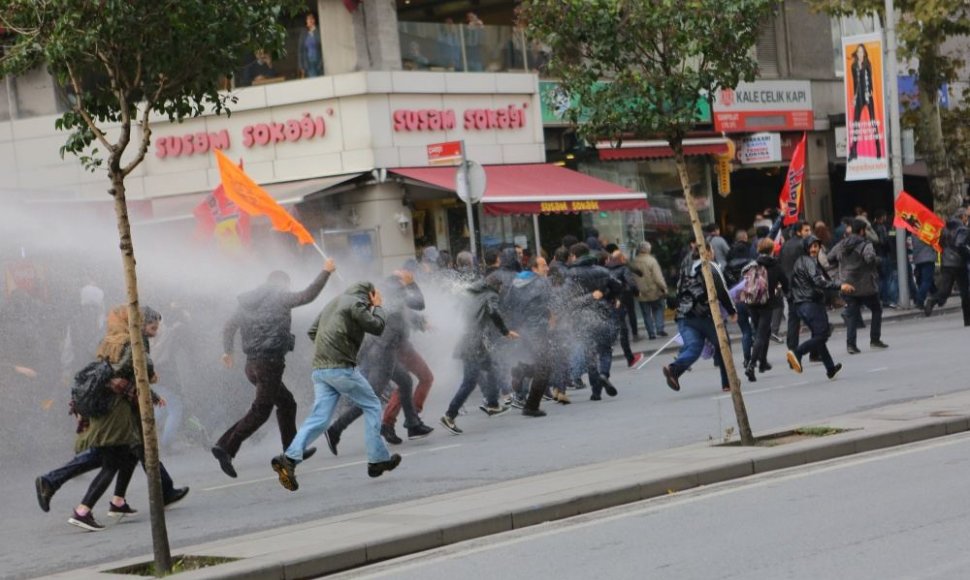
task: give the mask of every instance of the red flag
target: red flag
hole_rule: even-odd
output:
[[[895,210],[894,227],[906,229],[923,242],[935,248],[938,252],[942,251],[939,243],[941,234],[945,224],[943,220],[903,190],[895,202]]]
[[[218,245],[224,249],[237,250],[250,243],[250,220],[249,215],[241,211],[237,205],[225,195],[225,190],[221,184],[197,206],[193,212],[197,220],[196,237],[206,239],[215,237]]]
[[[786,179],[779,198],[780,209],[783,217],[783,222],[785,226],[793,224],[797,221],[804,204],[803,195],[805,164],[805,153],[807,133],[803,133],[802,138],[794,151],[787,174]]]

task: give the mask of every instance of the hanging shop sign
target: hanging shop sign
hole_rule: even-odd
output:
[[[814,122],[810,82],[793,80],[776,81],[762,80],[749,83],[742,82],[735,89],[719,89],[713,104],[715,130],[723,132],[749,132],[795,130],[813,130]]]
[[[782,149],[782,139],[781,134],[769,132],[765,133],[757,133],[743,137],[738,140],[737,161],[742,165],[758,164],[779,162],[783,160]]]

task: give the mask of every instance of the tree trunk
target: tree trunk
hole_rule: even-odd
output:
[[[674,152],[678,172],[681,181],[693,231],[701,259],[702,272],[706,286],[709,303],[717,334],[722,359],[728,378],[742,445],[754,445],[754,440],[740,388],[740,384],[733,358],[710,265],[711,254],[707,250],[697,210],[694,203],[686,162],[681,141],[677,140],[669,143]]]
[[[114,199],[128,301],[129,331],[142,429],[144,464],[148,483],[150,516],[156,576],[167,575],[171,570],[171,556],[164,514],[164,500],[161,487],[160,468],[155,420],[142,331],[143,323],[140,309],[135,260],[126,202],[124,178],[117,167],[117,163],[113,162],[109,171]]]
[[[963,203],[964,175],[962,171],[950,163],[944,139],[939,106],[938,86],[928,86],[934,84],[928,75],[921,74],[918,93],[919,103],[919,121],[918,129],[920,148],[926,162],[930,188],[933,196],[935,212],[946,221]]]

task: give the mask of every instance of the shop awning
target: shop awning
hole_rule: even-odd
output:
[[[576,213],[586,211],[628,211],[645,210],[649,208],[645,194],[634,192],[622,186],[555,165],[546,164],[484,165],[487,183],[482,202],[485,213],[489,215]],[[455,191],[455,180],[456,168],[451,167],[392,168],[392,172],[408,179],[448,191]]]
[[[596,144],[600,160],[634,160],[668,158],[673,157],[674,153],[665,140],[658,140],[654,141],[625,141],[619,148],[611,147],[610,142],[602,142]],[[683,145],[685,155],[691,156],[724,154],[728,152],[728,144],[724,138],[701,138],[699,139],[685,139]]]

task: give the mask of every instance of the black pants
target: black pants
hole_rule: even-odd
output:
[[[639,335],[638,329],[637,311],[635,298],[632,293],[624,293],[621,298],[621,306],[625,311],[632,335],[635,341]]]
[[[120,497],[125,497],[135,466],[139,462],[129,446],[110,446],[97,448],[100,460],[101,470],[92,481],[81,503],[81,504],[91,509],[103,495],[112,481],[116,479],[115,494]]]
[[[945,266],[941,268],[941,284],[938,291],[930,298],[931,302],[934,306],[943,306],[951,293],[954,283],[958,286],[961,302],[964,324],[964,326],[970,326],[970,280],[968,280],[968,275],[967,268],[963,266],[957,267]]]
[[[811,332],[811,337],[796,347],[793,351],[800,362],[804,355],[810,352],[819,356],[827,372],[831,373],[834,369],[834,363],[826,344],[831,332],[825,305],[809,302],[798,304],[796,309],[798,317],[807,325]]]
[[[793,351],[798,347],[800,327],[800,317],[797,307],[789,297],[787,300],[788,312],[786,338],[786,344],[789,350]]]
[[[754,306],[749,308],[751,319],[751,324],[754,336],[750,361],[753,364],[766,364],[766,360],[769,344],[773,308],[767,306],[763,307]]]
[[[274,359],[248,359],[245,368],[246,376],[256,389],[256,395],[251,407],[245,416],[226,431],[216,444],[226,451],[231,457],[235,456],[243,442],[260,428],[269,418],[275,408],[283,449],[287,449],[297,433],[296,418],[297,404],[292,394],[282,382],[285,363],[283,357]]]
[[[68,481],[78,476],[98,468],[102,466],[101,448],[90,448],[75,456],[65,465],[40,477],[51,486],[55,491]],[[174,482],[161,461],[159,465],[163,496],[166,500],[174,495]],[[143,453],[137,448],[134,452],[144,469]],[[115,495],[123,496],[123,494],[117,494],[117,487]]]
[[[865,306],[871,311],[872,317],[870,324],[870,342],[878,342],[881,338],[882,305],[878,293],[873,295],[860,297],[851,295],[843,296],[846,303],[845,317],[847,325],[846,330],[846,338],[847,346],[857,347],[857,332],[861,316],[861,307]]]
[[[613,340],[616,340],[616,334],[618,334],[621,347],[628,364],[633,362],[634,356],[631,348],[629,331],[627,325],[628,312],[626,307],[621,303],[620,307],[614,310],[614,333]]]

